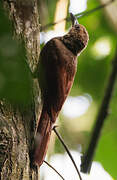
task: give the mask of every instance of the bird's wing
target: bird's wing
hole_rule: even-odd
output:
[[[72,53],[72,52],[67,49],[61,41],[56,38],[54,38],[46,44],[41,52],[40,57],[39,77],[39,82],[42,93],[47,106],[49,108],[53,109],[56,113],[60,111],[63,104],[71,88],[73,81],[74,76],[76,71],[76,58]]]

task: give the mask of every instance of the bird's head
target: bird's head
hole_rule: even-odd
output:
[[[71,13],[70,15],[71,15],[72,26],[67,34],[63,36],[63,41],[64,43],[67,47],[69,49],[73,52],[73,54],[77,55],[78,54],[86,47],[88,43],[89,37],[88,33],[86,29],[83,25],[79,24],[75,16]]]

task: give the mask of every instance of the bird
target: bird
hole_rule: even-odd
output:
[[[78,64],[77,58],[80,54],[86,47],[88,43],[89,37],[88,33],[86,29],[83,25],[79,24],[75,16],[71,13],[70,14],[72,23],[72,27],[70,29],[68,33],[63,36],[59,37],[55,37],[48,41],[44,46],[41,51],[37,68],[37,76],[42,97],[43,103],[42,111],[38,121],[37,132],[36,131],[34,156],[34,162],[40,167],[42,164],[44,160],[47,151],[50,138],[53,126],[54,125],[62,107],[68,95],[73,84],[75,75],[77,70],[77,62]]]

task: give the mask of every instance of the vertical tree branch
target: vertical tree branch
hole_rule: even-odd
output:
[[[117,76],[117,53],[113,61],[112,72],[111,72],[105,93],[100,109],[97,117],[95,126],[93,130],[92,135],[89,146],[87,151],[82,158],[81,171],[85,173],[90,171],[92,161],[95,151],[97,144],[99,140],[100,134],[104,124],[104,120],[105,121],[108,114],[108,110],[112,95]]]

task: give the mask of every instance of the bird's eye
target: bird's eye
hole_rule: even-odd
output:
[[[80,25],[78,25],[75,27],[78,31],[80,29]]]

